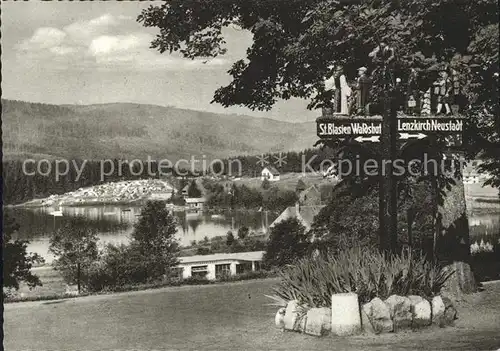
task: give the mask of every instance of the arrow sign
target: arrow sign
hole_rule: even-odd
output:
[[[376,135],[378,136],[364,137],[360,136],[355,138],[354,140],[358,142],[362,142],[366,141],[373,142],[379,142],[379,140],[380,136]]]
[[[427,135],[422,133],[414,134],[404,133],[400,133],[400,139],[412,139],[410,138],[422,139],[426,137]]]

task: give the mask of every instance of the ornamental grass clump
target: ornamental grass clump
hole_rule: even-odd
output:
[[[427,261],[423,256],[414,254],[410,252],[385,257],[382,253],[374,250],[361,248],[354,248],[340,252],[338,255],[319,256],[300,259],[295,264],[286,266],[279,272],[280,282],[274,289],[275,296],[284,300],[297,300],[302,304],[312,307],[330,307],[332,294],[339,293],[354,292],[358,294],[361,303],[365,303],[376,297],[384,299],[393,294],[405,296],[410,295],[419,295],[425,297],[431,297],[439,293],[445,282],[453,272],[449,271],[443,271],[440,266]]]

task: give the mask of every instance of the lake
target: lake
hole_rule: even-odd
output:
[[[14,218],[21,227],[14,238],[29,240],[28,251],[40,254],[49,263],[53,260],[53,256],[48,252],[50,235],[56,230],[69,221],[71,217],[82,216],[88,220],[88,225],[98,231],[99,242],[101,246],[107,243],[127,243],[130,239],[130,235],[141,211],[141,207],[121,206],[83,206],[79,207],[61,207],[63,217],[55,217],[50,214],[55,209],[50,207],[40,208],[5,208],[4,211]],[[266,212],[248,211],[225,212],[214,216],[208,213],[198,212],[173,212],[178,224],[177,238],[182,246],[189,246],[192,241],[200,241],[206,237],[211,238],[218,236],[225,236],[230,229],[236,234],[240,227],[245,226],[249,228],[251,232],[263,232],[279,214],[268,212],[266,221]]]
[[[81,207],[62,207],[63,217],[55,217],[50,214],[55,208],[25,208],[3,209],[14,217],[21,227],[16,238],[31,240],[27,251],[36,252],[45,258],[47,262],[51,262],[54,258],[48,253],[49,239],[53,232],[69,221],[72,216],[82,216],[89,220],[88,225],[97,229],[101,245],[108,243],[127,243],[142,208],[127,206],[83,206]],[[238,228],[245,226],[249,227],[251,231],[258,232],[266,231],[266,216],[264,212],[250,211],[242,211],[226,212],[216,216],[201,212],[193,213],[181,211],[183,212],[173,212],[178,222],[178,229],[177,236],[182,246],[189,246],[193,240],[199,241],[207,237],[225,236],[230,229],[236,235]],[[476,210],[469,213],[471,243],[483,241],[493,243],[500,241],[500,206],[497,210],[491,210],[487,212]],[[267,216],[267,222],[269,226],[279,214],[269,212]]]

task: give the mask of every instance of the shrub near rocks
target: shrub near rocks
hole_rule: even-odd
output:
[[[292,265],[288,265],[279,271],[280,282],[274,289],[275,295],[287,301],[296,300],[301,304],[311,307],[330,307],[332,294],[353,292],[357,294],[361,303],[367,303],[377,296],[383,300],[393,295],[398,295],[402,296],[415,295],[431,298],[439,293],[445,282],[453,272],[445,272],[438,266],[427,261],[424,257],[409,253],[387,257],[378,251],[364,248],[352,248],[341,252],[337,255],[332,255],[301,258]]]
[[[325,325],[329,310],[331,329],[337,320],[332,315],[332,295],[340,295],[351,292],[356,294],[361,305],[359,310],[362,327],[365,332],[377,334],[426,327],[433,323],[441,326],[450,325],[456,317],[456,311],[448,299],[439,297],[440,290],[452,272],[444,272],[437,266],[427,261],[422,257],[416,257],[411,254],[386,257],[377,251],[357,248],[343,251],[337,256],[306,258],[299,260],[293,265],[289,265],[279,272],[281,280],[274,290],[274,298],[288,302],[278,325],[284,329],[302,332],[313,335],[325,335],[329,330]]]

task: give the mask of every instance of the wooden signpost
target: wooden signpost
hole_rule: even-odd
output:
[[[392,173],[392,164],[397,156],[397,145],[406,143],[413,140],[429,139],[429,143],[434,145],[437,139],[443,137],[449,150],[460,148],[462,144],[462,137],[464,125],[464,118],[460,116],[417,116],[395,115],[393,110],[385,116],[353,117],[342,115],[328,115],[320,117],[316,120],[318,137],[326,142],[331,141],[340,141],[362,143],[380,143],[382,152],[384,158],[391,160],[391,163],[383,163],[385,176],[380,178],[380,198],[379,205],[380,235],[381,247],[389,251],[394,251],[397,246],[397,200],[396,181]],[[436,223],[436,234],[440,231],[439,223]],[[434,253],[437,239],[435,235],[434,242]],[[436,188],[435,181],[435,177],[433,177],[434,188]]]
[[[461,146],[464,123],[463,117],[437,116],[422,117],[397,116],[397,141],[418,140],[434,136],[445,136],[449,142],[449,146]],[[334,116],[321,117],[316,120],[317,124],[317,134],[321,139],[332,140],[345,140],[347,139],[362,143],[365,142],[380,142],[380,138],[382,134],[382,116],[358,117]]]

